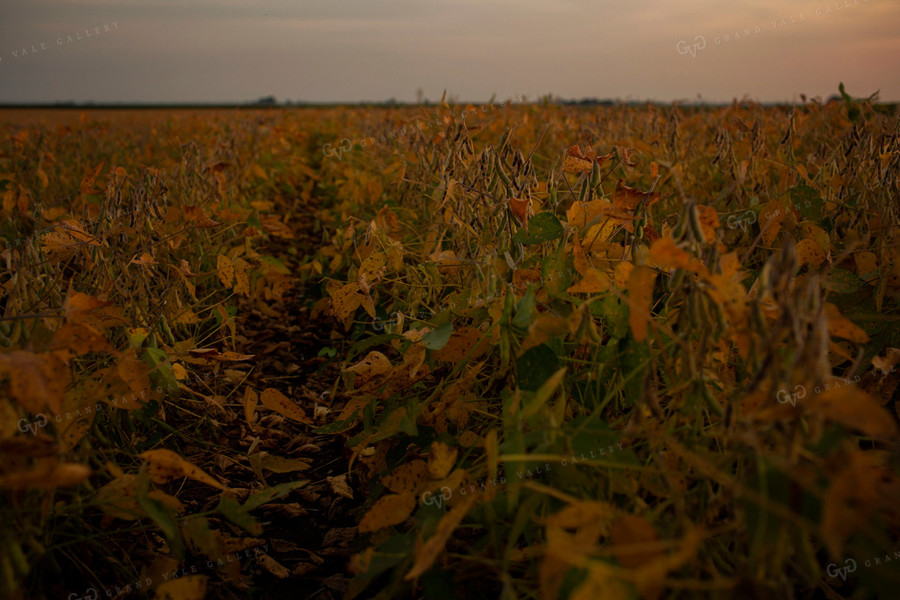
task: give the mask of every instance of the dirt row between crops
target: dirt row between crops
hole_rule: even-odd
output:
[[[252,428],[247,419],[241,395],[248,387],[257,390],[275,388],[316,418],[315,426],[327,425],[340,413],[343,397],[331,393],[339,373],[339,359],[320,355],[320,350],[341,343],[334,338],[334,322],[326,315],[312,318],[313,290],[299,286],[281,301],[272,301],[261,307],[252,300],[237,299],[237,352],[253,356],[249,376],[224,401],[212,391],[235,388],[232,382],[191,383],[180,399],[166,405],[166,423],[178,432],[198,431],[198,420],[211,419],[213,436],[189,434],[169,438],[159,446],[173,450],[229,487],[239,503],[263,488],[248,456],[264,452],[291,466],[284,472],[263,470],[266,486],[306,480],[304,485],[253,510],[251,515],[264,527],[261,534],[255,536],[215,514],[207,517],[222,536],[242,542],[218,560],[208,560],[203,548],[194,548],[180,564],[170,557],[172,552],[156,528],[143,523],[109,532],[105,549],[115,558],[111,562],[80,543],[76,553],[92,573],[92,581],[84,581],[82,572],[69,570],[58,582],[44,582],[51,597],[118,598],[151,598],[157,585],[192,574],[208,576],[206,598],[215,600],[256,598],[336,600],[345,596],[349,579],[347,566],[357,534],[357,511],[364,499],[356,489],[357,477],[347,471],[351,456],[341,435],[316,435],[314,426],[291,421],[259,404]],[[302,220],[291,224],[297,239],[273,238],[257,251],[280,258],[295,272],[299,257],[313,253],[321,240],[313,232],[314,205]],[[221,495],[207,486],[185,478],[170,485],[185,507],[182,517],[214,510]],[[308,462],[308,468],[295,469],[299,462]],[[109,564],[119,564],[117,572]],[[292,245],[298,252],[287,252]]]
[[[256,511],[264,525],[263,539],[268,547],[266,553],[277,565],[251,558],[256,564],[241,571],[253,573],[253,587],[262,589],[266,598],[314,598],[325,600],[343,598],[348,586],[347,563],[352,553],[359,551],[351,544],[357,537],[358,509],[364,499],[355,486],[357,479],[348,469],[350,455],[342,435],[316,435],[311,427],[292,422],[272,412],[267,412],[254,432],[249,432],[246,423],[240,419],[224,434],[236,454],[246,455],[255,438],[259,438],[258,447],[275,455],[309,460],[312,466],[307,470],[273,477],[267,481],[270,485],[298,479],[309,480],[307,484],[285,497],[262,506]],[[315,291],[301,285],[281,303],[272,303],[267,314],[249,304],[239,307],[239,332],[248,340],[241,351],[254,355],[255,368],[247,382],[254,389],[276,388],[303,407],[319,426],[329,423],[340,413],[344,401],[341,394],[331,394],[340,368],[339,357],[320,356],[320,350],[338,345],[340,336],[332,319],[313,310]],[[310,206],[298,222],[292,223],[297,240],[274,238],[259,252],[279,257],[294,269],[298,258],[314,253],[321,243],[321,235],[313,233],[316,206]],[[226,582],[210,582],[207,598],[246,598],[244,594]],[[250,483],[255,475],[244,470]],[[298,251],[294,254],[287,253],[290,245]]]

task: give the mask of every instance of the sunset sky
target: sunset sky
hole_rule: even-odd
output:
[[[193,0],[137,3],[118,0],[6,0],[0,3],[0,102],[242,102],[273,94],[279,101],[346,102],[389,99],[413,102],[420,87],[428,100],[439,100],[444,89],[456,99],[477,102],[490,98],[587,97],[667,101],[682,100],[729,101],[736,97],[764,101],[799,100],[799,94],[828,98],[842,80],[852,96],[867,96],[880,89],[883,101],[900,101],[900,0],[756,0],[750,3],[733,0],[491,0]]]

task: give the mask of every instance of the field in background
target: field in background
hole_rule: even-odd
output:
[[[843,102],[774,108],[739,103],[723,108],[624,106],[594,108],[508,104],[424,107],[143,111],[1,111],[7,136],[0,143],[0,596],[16,598],[107,597],[331,597],[521,598],[888,597],[900,581],[900,455],[897,448],[900,260],[900,124],[890,110],[845,96]]]

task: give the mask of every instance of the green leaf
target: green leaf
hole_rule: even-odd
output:
[[[602,318],[605,326],[609,328],[610,335],[616,339],[621,339],[627,336],[630,329],[628,315],[628,307],[616,297],[612,294],[605,296],[602,300],[591,304],[591,310],[594,315]]]
[[[522,330],[526,330],[530,327],[534,310],[537,302],[535,294],[532,287],[529,287],[526,293],[521,300],[517,303],[515,316],[512,320],[513,326]]]
[[[129,346],[132,348],[140,348],[145,340],[149,335],[149,330],[144,330],[138,329],[128,333]]]
[[[649,346],[644,342],[636,342],[630,335],[618,343],[618,351],[621,367],[621,374],[623,378],[623,394],[627,402],[632,403],[637,402],[643,395],[644,379],[651,360]]]
[[[218,557],[221,553],[221,544],[218,538],[211,528],[208,519],[194,515],[184,519],[182,522],[182,528],[185,538],[193,551],[202,553],[210,557]]]
[[[516,360],[518,386],[523,390],[537,391],[559,368],[559,362],[556,353],[545,343],[528,350]]]
[[[543,383],[531,399],[527,401],[522,411],[522,418],[528,418],[537,413],[546,402],[551,398],[553,394],[563,381],[567,368],[561,367]]]
[[[260,256],[259,261],[269,266],[273,270],[286,275],[290,275],[291,271],[280,258],[272,256]]]
[[[839,82],[839,91],[841,95],[843,100],[847,102],[851,102],[852,101],[852,97],[848,94],[846,93],[845,88],[843,82]]]
[[[801,185],[790,188],[790,197],[797,209],[806,220],[817,222],[821,220],[823,211],[823,200],[816,190],[809,186]]]
[[[620,443],[621,434],[613,429],[605,422],[595,415],[579,415],[564,425],[565,434],[569,434],[571,450],[576,453],[588,452],[597,447],[605,447],[609,445],[616,445]]]
[[[396,535],[379,546],[373,556],[369,565],[368,571],[360,576],[366,578],[373,578],[381,574],[404,561],[412,554],[415,548],[415,540],[412,532],[401,535]]]
[[[453,327],[452,323],[444,323],[433,330],[427,333],[422,336],[422,341],[426,348],[433,350],[440,350],[448,343],[453,331]]]
[[[453,600],[458,597],[454,590],[455,586],[455,581],[450,572],[437,569],[431,569],[422,576],[421,581],[423,588],[423,597],[435,600]]]
[[[534,244],[541,243],[557,239],[563,236],[563,228],[558,218],[551,213],[547,212],[543,212],[536,215],[528,221],[527,232],[525,227],[519,229],[513,236],[511,241],[524,244]]]
[[[829,274],[822,286],[829,290],[841,294],[849,294],[856,293],[862,285],[862,281],[857,276],[851,272],[840,268],[834,268]]]
[[[136,483],[135,498],[138,504],[150,518],[161,530],[165,537],[173,555],[179,557],[183,556],[183,545],[176,517],[164,503],[148,496],[149,488],[149,477],[143,472]]]
[[[360,413],[362,409],[357,409],[350,417],[325,425],[315,428],[314,432],[319,435],[331,434],[343,431],[350,428],[354,423],[360,419]]]
[[[309,481],[293,481],[271,487],[251,494],[245,502],[243,506],[245,510],[253,510],[259,506],[288,495],[292,491],[305,485]]]
[[[143,362],[149,366],[151,371],[151,377],[155,385],[159,387],[163,387],[170,390],[176,390],[180,387],[175,377],[172,365],[166,353],[162,349],[149,347],[144,349],[142,356]]]
[[[566,297],[565,290],[572,285],[576,272],[574,268],[572,257],[567,254],[564,247],[558,250],[555,254],[545,257],[542,263],[542,276],[546,285],[545,288],[552,297]]]
[[[261,535],[262,531],[262,526],[251,516],[246,508],[242,506],[232,496],[223,495],[220,500],[215,510],[221,514],[234,524],[242,528],[252,535]]]

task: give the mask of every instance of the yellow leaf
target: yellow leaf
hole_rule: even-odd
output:
[[[253,428],[253,419],[259,399],[257,394],[251,387],[246,387],[243,399],[244,416],[246,421],[252,430]]]
[[[202,321],[200,318],[194,311],[188,309],[182,311],[177,314],[175,318],[175,322],[186,325],[196,324]]]
[[[274,203],[270,201],[266,200],[256,200],[250,202],[250,206],[256,210],[260,212],[266,212],[274,210]]]
[[[460,447],[469,448],[478,444],[480,439],[477,433],[470,430],[467,430],[462,433],[459,438]]]
[[[252,163],[250,166],[250,172],[254,175],[264,180],[268,181],[268,176],[264,170],[260,165],[256,163]]]
[[[808,221],[803,221],[798,226],[802,239],[812,239],[827,253],[831,248],[830,238],[827,232],[820,227]]]
[[[809,395],[810,401],[808,405],[810,410],[840,424],[877,439],[893,439],[897,434],[897,427],[893,418],[875,399],[845,380],[836,379],[827,383],[832,389]]]
[[[16,208],[17,195],[15,190],[10,189],[5,191],[2,198],[2,207],[5,212],[10,213]]]
[[[149,369],[145,363],[130,355],[124,355],[120,359],[116,367],[116,371],[122,381],[126,383],[132,394],[141,397],[145,396],[151,385],[149,374]]]
[[[239,258],[234,261],[234,276],[235,278],[234,293],[248,296],[250,292],[250,286],[247,271],[251,265],[242,259]]]
[[[684,250],[678,247],[673,238],[666,236],[660,238],[653,242],[648,255],[648,266],[653,266],[670,269],[673,268],[679,268],[689,272],[700,274],[706,274],[708,271],[705,265],[698,259],[690,255]]]
[[[574,591],[570,596],[570,600],[630,600],[632,596],[631,588],[625,583],[614,576],[610,567],[602,565],[597,565],[589,568],[587,577]]]
[[[349,572],[353,574],[358,575],[368,572],[371,561],[376,551],[375,547],[370,546],[364,551],[351,556],[348,567]]]
[[[885,349],[886,353],[884,357],[878,356],[873,357],[871,360],[873,367],[884,375],[894,372],[898,363],[900,363],[900,349],[890,347]]]
[[[878,260],[874,253],[867,251],[854,253],[854,258],[857,276],[866,281],[871,282],[876,278],[878,269]]]
[[[594,268],[591,268],[586,271],[582,280],[567,289],[567,293],[571,294],[580,293],[595,294],[604,292],[609,290],[612,284],[610,277],[606,274]]]
[[[780,203],[776,199],[763,205],[758,217],[759,223],[762,233],[761,241],[764,246],[771,246],[780,232],[785,215]]]
[[[133,258],[129,264],[135,264],[141,266],[148,266],[153,265],[157,263],[153,257],[148,253],[144,253],[139,257]]]
[[[468,326],[457,329],[455,329],[448,342],[442,349],[431,352],[431,357],[436,361],[458,363],[471,351],[468,357],[471,360],[475,360],[482,356],[490,348],[490,341],[487,337],[479,345],[478,343],[484,335],[483,332],[473,327]]]
[[[363,297],[359,292],[359,287],[358,283],[352,282],[336,288],[328,292],[332,300],[331,314],[341,321],[345,321],[348,318],[358,309],[362,302]]]
[[[132,521],[146,516],[146,512],[140,506],[135,497],[138,476],[131,474],[121,474],[98,490],[95,499],[102,511],[108,516],[128,521]],[[159,501],[177,513],[183,512],[184,507],[180,501],[160,490],[151,490],[147,496]]]
[[[578,229],[582,229],[590,225],[594,227],[601,227],[607,219],[617,225],[624,220],[633,220],[633,216],[627,209],[615,207],[608,200],[601,198],[587,202],[575,202],[567,211],[566,215],[568,224]],[[607,217],[606,220],[600,217]]]
[[[87,246],[101,246],[100,241],[92,235],[87,233],[77,221],[69,220],[63,220],[56,223],[53,229],[41,237],[42,250],[49,253],[81,248]]]
[[[360,303],[366,312],[372,319],[376,319],[376,311],[374,301],[368,293],[363,293],[360,298]]]
[[[154,600],[202,600],[206,597],[207,577],[203,575],[186,575],[166,581],[157,587]]]
[[[227,488],[202,470],[174,452],[164,449],[157,449],[145,452],[140,455],[148,464],[148,470],[152,480],[156,483],[164,483],[173,478],[180,477],[186,477],[224,491]]]
[[[217,274],[223,286],[229,289],[233,287],[234,283],[235,268],[233,263],[229,257],[225,255],[219,255],[217,258]]]
[[[455,464],[458,453],[458,449],[450,447],[444,443],[435,441],[431,445],[431,454],[428,461],[428,469],[429,473],[433,479],[442,479],[448,474]]]
[[[573,244],[573,262],[576,271],[583,276],[593,267],[586,255],[585,250],[577,235],[576,234]]]
[[[61,463],[46,461],[28,471],[10,473],[0,476],[0,489],[22,490],[31,489],[37,489],[46,490],[77,485],[89,477],[92,471],[85,465],[74,463]]]
[[[879,502],[889,502],[882,483],[888,474],[878,462],[877,454],[854,449],[849,451],[839,472],[832,477],[822,503],[822,514],[821,533],[825,544],[832,556],[841,556],[844,542],[856,531],[861,529],[871,522],[873,514],[877,512]]]
[[[248,361],[255,357],[254,355],[243,354],[231,351],[225,351],[211,356],[212,359],[222,362],[241,362]]]
[[[707,244],[716,242],[716,230],[720,225],[717,212],[714,207],[702,205],[696,205],[702,232]]]
[[[626,185],[620,179],[617,183],[613,196],[613,205],[619,208],[630,211],[634,211],[642,201],[645,207],[653,204],[661,198],[659,192],[644,192]]]
[[[21,424],[19,411],[14,407],[12,403],[5,400],[0,400],[0,441],[10,438],[16,435],[16,431],[21,431],[22,424]]]
[[[344,371],[356,374],[355,385],[358,387],[372,379],[388,372],[392,369],[390,361],[383,353],[375,351],[370,351],[362,361],[350,367],[345,368]]]
[[[383,276],[387,256],[382,252],[373,252],[364,260],[359,269],[358,276],[358,281],[360,288],[365,289]]]
[[[172,364],[173,373],[176,380],[182,381],[188,378],[189,376],[184,366],[180,362],[176,362]]]
[[[429,481],[429,470],[424,460],[417,459],[400,466],[382,480],[385,487],[395,493],[416,493]]]
[[[10,352],[0,353],[0,374],[6,374],[9,378],[9,390],[12,397],[18,404],[33,414],[41,413],[45,408],[55,415],[59,414],[63,405],[64,397],[69,378],[69,371],[59,359],[52,354],[40,354],[19,350]]]
[[[379,530],[403,522],[412,512],[416,504],[416,497],[410,491],[399,494],[392,494],[380,498],[362,518],[358,527],[360,533],[366,533]]]
[[[743,331],[749,318],[749,308],[746,289],[740,282],[740,277],[733,274],[729,275],[716,273],[707,277],[709,284],[708,295],[724,310],[726,321],[736,327],[735,343],[741,352],[748,348],[749,341]]]
[[[614,278],[616,286],[621,290],[627,289],[627,284],[630,275],[634,268],[634,263],[623,261],[616,264]]]
[[[511,211],[518,220],[523,224],[528,221],[528,209],[530,205],[530,199],[509,198],[508,203]]]
[[[807,238],[802,240],[796,245],[799,267],[808,264],[815,266],[819,266],[826,260],[826,253],[813,238]]]
[[[312,426],[312,422],[306,415],[302,408],[290,400],[277,390],[273,388],[267,388],[260,394],[259,399],[262,404],[268,408],[292,420]]]
[[[825,313],[828,325],[829,334],[833,337],[843,338],[855,343],[862,344],[868,343],[871,340],[864,330],[842,315],[836,306],[831,303],[825,303]]]
[[[101,170],[103,165],[103,160],[93,169],[93,171],[85,175],[82,180],[80,187],[80,192],[86,194],[92,194],[98,192],[95,188],[95,181]]]
[[[74,412],[71,419],[65,424],[61,426],[57,425],[61,429],[60,438],[60,451],[67,452],[74,448],[89,430],[93,422],[93,420],[87,416],[88,411],[79,416],[80,407],[76,406],[72,412]]]
[[[71,323],[85,323],[102,326],[104,317],[102,309],[111,306],[110,302],[103,301],[85,294],[78,292],[73,292],[67,296],[63,304],[66,320]]]
[[[612,218],[608,218],[602,222],[594,225],[589,228],[584,237],[584,247],[591,251],[601,251],[610,247],[610,240],[621,225],[622,221]]]
[[[661,550],[641,548],[659,541],[659,536],[651,524],[642,517],[635,515],[623,515],[611,525],[612,552],[622,566],[628,569],[637,569],[645,565],[652,563],[662,556]],[[657,583],[644,580],[639,583],[644,600],[658,597],[662,590]]]
[[[279,579],[284,579],[290,576],[291,572],[286,568],[268,555],[264,553],[255,559],[260,565],[264,569]]]
[[[415,555],[415,561],[409,573],[405,576],[406,581],[416,579],[430,568],[438,556],[444,549],[451,535],[475,501],[475,495],[467,495],[463,501],[452,509],[441,519],[433,536],[422,545],[416,548]]]
[[[602,534],[607,534],[609,522],[615,514],[615,508],[605,502],[576,500],[567,505],[558,512],[547,517],[545,521],[547,544],[547,552],[557,558],[568,561],[590,552]]]
[[[305,470],[311,467],[310,463],[302,459],[288,458],[272,455],[264,452],[259,455],[259,463],[260,468],[279,474]]]
[[[330,476],[326,477],[327,482],[335,494],[353,500],[353,491],[347,482],[345,473],[341,475],[332,477]]]
[[[638,264],[630,274],[628,283],[629,305],[629,323],[633,335],[636,341],[640,342],[647,338],[647,324],[650,317],[650,311],[653,287],[656,274],[652,269]]]
[[[564,160],[563,171],[566,173],[589,174],[592,170],[593,166],[593,162],[579,157],[567,155]]]

